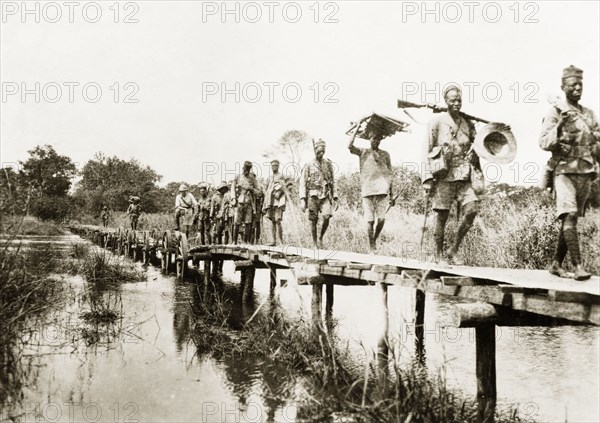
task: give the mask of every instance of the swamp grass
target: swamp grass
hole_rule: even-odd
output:
[[[240,329],[234,330],[227,323],[233,306],[229,296],[224,297],[221,285],[215,284],[208,297],[197,288],[197,301],[193,301],[191,341],[195,344],[198,355],[209,355],[220,360],[240,362],[253,357],[262,363],[262,368],[278,368],[279,385],[287,385],[283,389],[296,401],[298,421],[329,421],[333,418],[353,422],[477,422],[477,404],[447,386],[443,367],[435,378],[419,363],[402,367],[395,347],[389,346],[389,366],[380,366],[378,352],[365,352],[364,363],[357,363],[347,344],[336,335],[336,322],[330,319],[324,328],[315,328],[302,319],[294,321],[284,319],[275,299],[271,299],[268,311],[257,314]],[[518,421],[515,412],[502,410],[497,412],[497,422]]]
[[[552,260],[558,236],[559,229],[552,197],[547,193],[536,190],[523,190],[518,196],[496,197],[484,197],[480,203],[480,211],[473,226],[463,241],[459,255],[467,265],[489,267],[530,269],[545,269]],[[430,212],[426,221],[422,251],[421,246],[421,236],[424,223],[424,215],[411,212],[404,208],[394,207],[387,213],[385,226],[378,244],[378,254],[404,257],[429,261],[433,260],[434,244],[433,235],[434,213]],[[324,249],[368,253],[366,224],[360,208],[353,208],[342,204],[333,216],[324,239]],[[595,275],[600,275],[600,209],[590,209],[579,221],[578,229],[581,249],[581,255],[584,267]],[[307,216],[290,201],[283,217],[284,245],[313,248]],[[139,224],[139,230],[157,229],[161,230],[172,229],[172,216],[168,214],[141,214]],[[446,230],[446,246],[452,245],[457,227],[456,208],[452,209]],[[264,217],[260,243],[264,244],[270,242],[271,222]],[[114,213],[113,226],[129,227],[126,213]],[[86,218],[86,223],[98,224],[97,220]],[[564,267],[571,269],[570,260],[568,256]]]

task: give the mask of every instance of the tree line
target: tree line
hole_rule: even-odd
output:
[[[174,201],[181,181],[171,182],[162,187],[157,184],[163,179],[154,169],[133,159],[123,160],[115,156],[109,157],[99,151],[79,171],[70,157],[57,153],[51,145],[42,145],[28,151],[29,156],[16,167],[4,167],[0,176],[0,214],[30,214],[45,220],[64,220],[85,214],[97,216],[104,205],[115,211],[125,211],[128,206],[128,198],[132,195],[140,196],[142,210],[148,213],[173,211]],[[418,173],[397,166],[394,170],[394,181],[397,203],[408,212],[422,213],[425,205],[425,199],[420,187],[421,181]],[[271,151],[290,160],[300,166],[302,161],[301,151],[308,138],[304,132],[287,130]],[[360,175],[356,173],[337,175],[338,192],[342,203],[359,210],[362,206],[360,195]],[[518,198],[520,192],[539,189],[510,186],[506,184],[496,184],[489,187],[488,196]],[[600,203],[600,194],[596,183],[590,203],[590,207],[598,207]],[[296,193],[298,180],[289,180],[291,191]],[[192,193],[197,189],[198,185],[191,185]]]

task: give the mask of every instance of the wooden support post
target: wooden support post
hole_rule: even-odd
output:
[[[277,278],[276,273],[276,268],[272,267],[270,269],[270,291],[272,292],[275,290],[276,286],[276,282]]]
[[[425,362],[424,330],[424,324],[425,302],[425,291],[418,289],[416,291],[415,314],[415,347],[416,357],[419,363],[424,364]]]
[[[251,303],[253,300],[254,281],[255,273],[255,268],[247,268],[243,271],[244,275],[243,298],[243,302],[247,303]]]
[[[334,300],[334,285],[331,281],[326,284],[326,316],[327,318],[331,318],[332,316]]]
[[[312,297],[311,308],[313,325],[315,329],[322,329],[322,315],[321,311],[322,303],[322,282],[317,282],[312,285]]]
[[[382,395],[387,398],[387,388],[389,377],[389,342],[388,338],[389,324],[388,299],[388,286],[383,283],[377,283],[381,293],[381,301],[382,305],[381,309],[383,314],[383,325],[381,337],[378,343],[378,352],[377,356],[379,379],[379,385],[383,388]]]
[[[495,324],[487,324],[476,327],[476,366],[477,388],[478,412],[478,421],[485,423],[493,423],[497,397],[496,383],[495,336]]]
[[[210,283],[211,279],[211,273],[210,275],[211,269],[211,261],[207,259],[205,259],[204,262],[204,282],[207,286]]]

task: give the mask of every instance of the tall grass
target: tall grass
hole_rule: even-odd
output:
[[[368,354],[364,363],[358,363],[349,348],[336,334],[336,322],[328,319],[327,328],[316,328],[302,319],[291,321],[282,317],[276,297],[271,298],[268,312],[260,313],[238,330],[232,330],[228,325],[228,318],[234,306],[231,301],[223,300],[222,287],[217,285],[208,297],[198,292],[198,301],[193,301],[193,329],[191,336],[199,355],[208,354],[225,361],[241,362],[250,357],[258,357],[262,368],[276,373],[283,388],[296,399],[298,410],[297,419],[312,421],[329,421],[334,416],[356,422],[466,422],[477,421],[477,404],[473,401],[464,399],[461,395],[447,387],[443,370],[433,379],[421,365],[401,367],[399,353],[390,345],[389,362],[382,362],[376,353]],[[514,421],[509,412],[499,411],[497,421]],[[263,375],[263,379],[269,379],[270,375]]]

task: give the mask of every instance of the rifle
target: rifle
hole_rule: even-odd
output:
[[[407,108],[427,108],[431,109],[434,113],[447,112],[449,108],[445,107],[441,107],[434,104],[428,104],[430,103],[425,104],[415,103],[399,99],[398,98],[397,103],[397,107],[402,109]],[[476,121],[487,124],[491,122],[485,119],[474,116],[461,112],[459,112],[460,116],[466,119]]]

